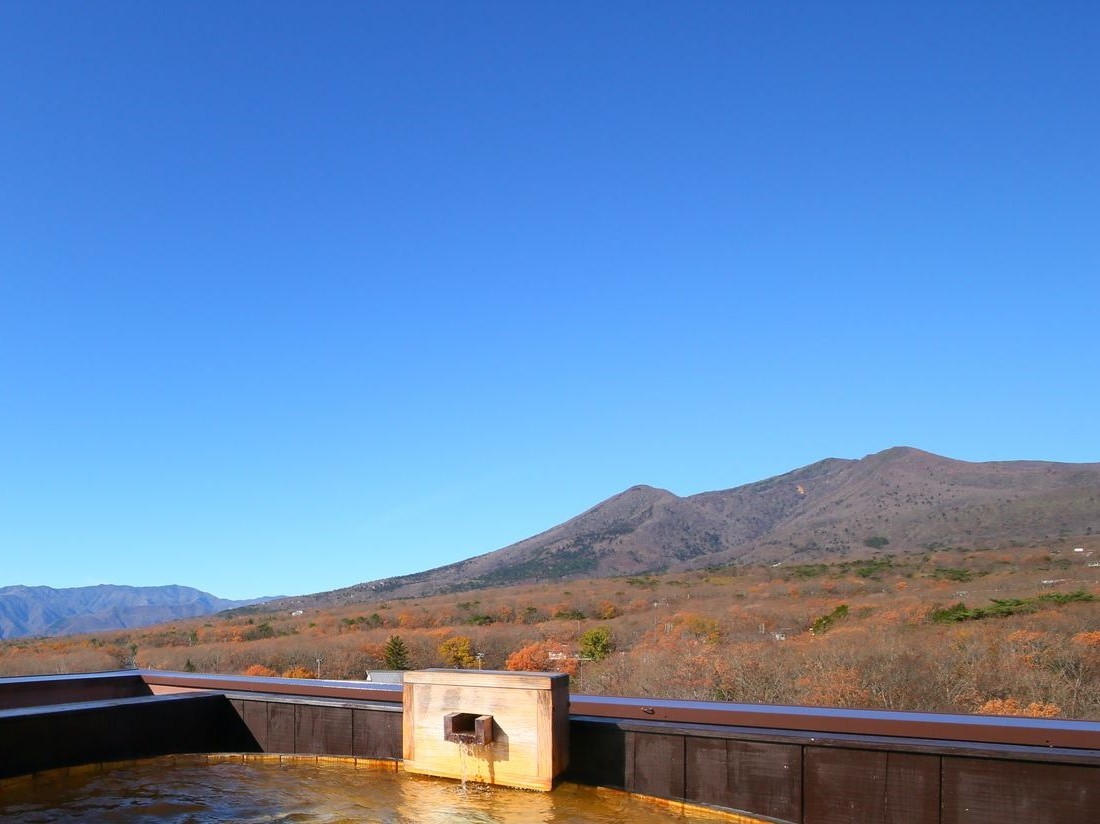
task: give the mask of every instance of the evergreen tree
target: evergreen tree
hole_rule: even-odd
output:
[[[405,670],[409,669],[409,651],[407,646],[403,640],[397,635],[391,635],[387,641],[383,650],[383,657],[386,668],[393,670]]]

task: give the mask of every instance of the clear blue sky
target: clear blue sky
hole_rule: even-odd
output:
[[[227,597],[313,592],[424,569],[495,549],[543,530],[638,482],[686,494],[741,485],[829,457],[854,458],[902,444],[965,460],[1100,461],[1100,48],[1100,6],[1093,2],[884,3],[700,2],[513,3],[9,2],[0,3],[0,585],[187,584]]]

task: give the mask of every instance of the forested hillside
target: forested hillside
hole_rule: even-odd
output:
[[[375,598],[331,608],[277,609],[262,605],[143,630],[36,640],[24,639],[0,643],[0,675],[111,669],[125,666],[194,671],[359,679],[372,669],[439,666],[567,670],[576,692],[737,701],[1100,718],[1100,539],[1090,537],[992,549],[943,548],[911,554],[790,564],[722,566],[701,570],[493,588],[421,598]]]

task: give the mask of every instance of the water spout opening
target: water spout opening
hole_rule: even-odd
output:
[[[476,715],[472,713],[449,713],[444,716],[444,739],[451,742],[484,746],[492,743],[493,715]]]

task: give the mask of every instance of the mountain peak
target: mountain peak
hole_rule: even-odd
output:
[[[863,555],[886,545],[894,553],[931,546],[988,546],[1015,541],[1040,541],[1063,534],[1081,536],[1100,528],[1100,505],[1094,491],[1100,484],[1100,464],[1063,464],[1024,462],[966,463],[907,446],[896,446],[857,460],[830,458],[775,477],[734,488],[680,497],[664,489],[642,484],[629,487],[563,523],[510,546],[434,570],[363,584],[327,595],[349,597],[362,590],[400,597],[531,581],[635,574],[671,569],[750,562],[757,563]]]

